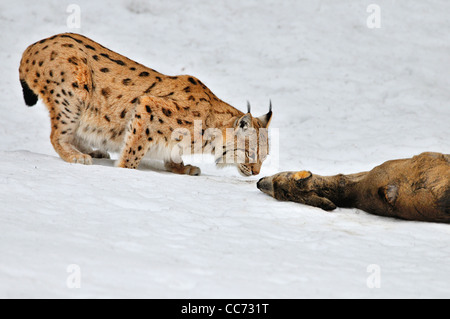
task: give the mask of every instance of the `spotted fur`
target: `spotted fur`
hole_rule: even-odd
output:
[[[267,128],[271,118],[272,111],[260,118],[254,118],[249,114],[245,114],[216,97],[199,79],[189,75],[167,76],[118,54],[83,36],[77,34],[67,33],[53,36],[35,43],[28,47],[23,54],[19,71],[26,104],[31,106],[36,103],[38,96],[49,109],[51,121],[51,142],[57,152],[63,160],[75,163],[92,164],[92,157],[108,157],[108,152],[120,152],[118,167],[137,168],[144,155],[164,160],[168,170],[176,173],[198,175],[201,171],[195,167],[182,165],[181,156],[186,148],[190,148],[193,153],[203,152],[206,148],[215,151],[214,138],[205,141],[201,136],[195,136],[194,121],[202,121],[200,135],[210,128],[217,128],[224,137],[226,128],[238,128],[245,121],[246,125],[256,129]],[[175,147],[180,147],[179,138],[173,138],[177,129],[182,129],[190,133],[191,139],[179,152],[180,157],[175,161],[173,156]],[[239,165],[239,170],[247,175],[259,173],[263,158],[259,158],[256,162],[248,161]],[[200,138],[202,146],[196,148],[195,138]]]

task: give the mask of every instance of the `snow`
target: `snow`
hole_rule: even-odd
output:
[[[66,26],[68,1],[51,0],[37,1],[16,0],[11,4],[0,2],[0,74],[0,298],[353,298],[448,298],[450,294],[450,247],[447,241],[450,231],[447,225],[396,220],[373,216],[354,209],[339,209],[331,213],[290,202],[279,202],[257,190],[255,182],[261,177],[281,171],[306,169],[322,175],[363,171],[390,159],[408,157],[427,151],[450,153],[449,128],[450,68],[450,2],[443,0],[406,2],[381,0],[375,2],[381,9],[381,29],[368,29],[366,7],[374,1],[312,1],[138,1],[76,1],[81,10],[81,29],[70,29]],[[244,111],[246,100],[252,101],[252,111],[258,116],[266,112],[271,98],[274,111],[272,126],[279,133],[279,165],[265,165],[258,177],[244,178],[233,168],[217,170],[208,158],[200,164],[203,174],[198,177],[170,175],[149,162],[138,170],[118,169],[111,160],[96,160],[91,167],[65,163],[55,153],[49,141],[50,128],[48,115],[42,102],[32,108],[25,107],[18,78],[18,67],[22,52],[28,45],[45,37],[68,31],[81,33],[122,54],[166,74],[191,74],[197,76],[221,98]],[[70,265],[78,266],[80,287],[72,289]],[[373,289],[374,278],[380,281]]]

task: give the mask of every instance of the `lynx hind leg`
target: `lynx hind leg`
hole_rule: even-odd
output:
[[[55,150],[64,161],[71,163],[76,163],[88,165],[92,165],[92,157],[89,155],[84,153],[78,149],[75,140],[75,133],[78,126],[80,113],[73,111],[69,112],[64,110],[59,110],[56,105],[51,104],[51,97],[45,103],[50,111],[51,123],[51,131],[50,140]]]

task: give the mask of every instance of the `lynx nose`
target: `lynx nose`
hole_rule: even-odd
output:
[[[253,168],[251,169],[252,171],[253,176],[254,175],[258,175],[260,172],[260,168]]]
[[[265,193],[270,195],[273,196],[273,186],[272,177],[264,177],[257,182],[257,185],[258,189]]]

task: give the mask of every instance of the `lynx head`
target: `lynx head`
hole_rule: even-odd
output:
[[[258,117],[252,117],[250,110],[250,105],[248,102],[248,112],[235,120],[232,128],[227,129],[227,133],[223,145],[223,152],[216,160],[216,164],[219,166],[233,165],[237,166],[239,173],[244,176],[258,175],[262,165],[268,154],[268,129],[272,116],[272,104],[270,103],[268,114]]]

